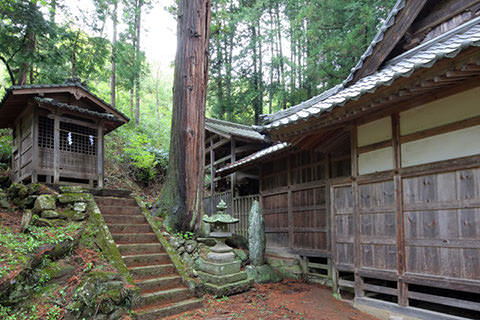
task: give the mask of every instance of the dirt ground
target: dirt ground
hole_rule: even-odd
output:
[[[195,311],[166,318],[170,320],[177,319],[190,319],[195,320],[199,319],[216,320],[244,319],[253,320],[295,319],[316,320],[378,320],[375,318],[355,309],[347,303],[336,299],[332,296],[331,289],[315,284],[309,284],[297,281],[286,281],[276,284],[255,285],[255,288],[248,292],[228,297],[216,298],[209,296],[205,297],[203,308]]]

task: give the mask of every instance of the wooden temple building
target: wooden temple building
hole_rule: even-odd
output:
[[[264,148],[269,145],[266,137],[249,126],[216,119],[207,118],[205,124],[205,173],[207,177],[204,204],[205,212],[209,215],[216,213],[216,206],[221,199],[227,203],[229,213],[239,217],[243,217],[240,224],[235,227],[237,232],[246,235],[247,226],[245,220],[247,216],[253,200],[258,199],[259,176],[257,168],[253,167],[235,172],[228,176],[215,175],[217,170],[234,162],[242,159]]]
[[[335,291],[344,297],[353,296],[355,306],[371,312],[384,319],[395,314],[406,319],[480,319],[480,1],[399,0],[369,47],[346,80],[332,89],[297,106],[265,117],[260,132],[273,142],[269,147],[215,170],[218,177],[255,168],[259,175],[259,194],[266,226],[267,251],[279,256],[283,254],[294,255],[306,263],[306,274],[316,273],[330,280]]]
[[[103,175],[104,135],[129,121],[127,117],[91,92],[84,86],[79,83],[74,82],[58,85],[37,85],[15,86],[9,88],[0,103],[0,128],[11,128],[13,132],[12,171],[12,181],[17,182],[72,183],[99,187],[103,187]]]

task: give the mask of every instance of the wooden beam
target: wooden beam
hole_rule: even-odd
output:
[[[98,184],[98,188],[102,189],[104,185],[104,123],[105,122],[101,121],[98,123],[97,132],[97,166]]]
[[[211,144],[209,149],[210,155],[210,205],[211,213],[212,215],[214,211],[215,213],[214,204],[214,199],[213,195],[215,194],[215,173],[214,166],[215,156],[213,140],[210,141]]]
[[[373,48],[373,52],[363,62],[362,68],[356,71],[353,78],[349,83],[350,84],[355,82],[364,77],[374,73],[385,60],[393,49],[399,42],[423,8],[427,1],[428,0],[407,0],[405,6],[398,14],[395,18],[395,22],[384,34],[383,40]]]
[[[476,4],[480,3],[480,0],[457,0],[453,1],[439,1],[435,6],[425,18],[419,20],[412,25],[412,29],[415,37],[415,35],[426,31],[459,14],[460,13],[465,11]]]
[[[228,155],[217,160],[213,163],[214,166],[218,166],[217,165],[231,159],[231,155],[229,153]]]
[[[37,183],[38,181],[38,177],[37,172],[39,164],[38,143],[39,123],[38,108],[33,106],[32,107],[33,112],[32,123],[32,177],[32,183]]]
[[[394,164],[394,181],[395,198],[394,196],[397,230],[396,236],[397,254],[397,265],[398,273],[400,277],[406,272],[406,264],[405,233],[404,218],[403,195],[403,180],[399,170],[401,167],[401,160],[402,156],[401,152],[400,131],[400,117],[398,113],[394,113],[391,118],[392,124],[392,141]],[[398,303],[403,306],[408,306],[408,286],[401,277],[398,281]]]
[[[59,183],[60,171],[60,118],[58,114],[54,114],[54,157],[53,166],[54,172],[53,181],[54,185]]]
[[[362,277],[358,273],[358,271],[361,267],[361,233],[360,228],[361,224],[359,196],[359,190],[357,178],[358,176],[358,158],[357,149],[358,143],[357,130],[357,126],[355,125],[350,128],[351,132],[350,139],[351,168],[352,184],[353,214],[354,233],[353,237],[354,239],[353,243],[355,279],[355,297],[363,297],[365,294],[363,286],[364,285]]]
[[[215,150],[215,149],[224,145],[230,142],[230,140],[228,139],[223,139],[215,143],[211,143],[213,142],[211,141],[210,147],[207,148],[205,152],[210,152],[210,150]]]
[[[231,143],[231,151],[230,153],[231,163],[234,163],[236,160],[236,142],[234,138],[232,136]],[[235,197],[235,191],[236,177],[236,173],[234,172],[230,175],[231,181],[230,180],[231,186],[231,193],[232,197]]]

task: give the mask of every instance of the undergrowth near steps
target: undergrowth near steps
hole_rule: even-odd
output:
[[[35,208],[24,209],[18,206],[8,197],[10,208],[0,210],[0,320],[79,320],[98,319],[121,320],[131,319],[129,314],[136,290],[113,265],[99,243],[98,231],[105,228],[101,221],[90,219],[96,207],[92,196],[79,189],[69,187],[69,191],[61,189],[61,194],[54,191],[36,195]],[[40,203],[52,205],[45,200],[52,197],[56,203],[55,214],[47,220],[46,212],[51,214],[53,210],[40,209]],[[33,212],[33,217],[26,228],[21,222],[28,212]],[[29,186],[17,186],[19,190],[28,190]],[[72,208],[85,211],[81,214],[74,212]]]
[[[50,244],[56,245],[66,240],[73,240],[81,229],[82,224],[73,222],[65,226],[53,227],[45,227],[29,226],[26,233],[12,232],[11,228],[0,226],[0,279],[17,268],[22,264],[27,262],[28,256],[34,252],[43,245]]]

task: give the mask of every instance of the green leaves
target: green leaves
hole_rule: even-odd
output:
[[[244,123],[253,123],[253,115],[260,100],[263,104],[262,113],[274,112],[286,107],[295,105],[336,85],[344,80],[372,40],[377,31],[377,27],[385,18],[395,1],[365,0],[244,0],[237,2],[218,0],[213,3],[212,10],[210,78],[207,105],[210,115],[217,118]],[[256,32],[255,37],[251,31],[253,27]]]

